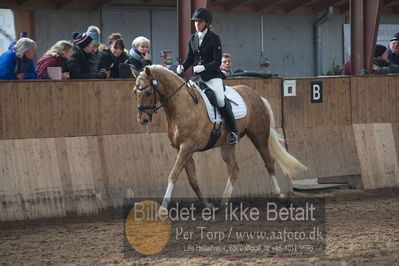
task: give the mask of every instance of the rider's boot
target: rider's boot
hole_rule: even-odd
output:
[[[235,144],[239,142],[239,135],[236,124],[236,121],[233,114],[231,105],[229,101],[225,98],[225,104],[223,107],[219,108],[220,112],[224,118],[224,119],[230,130],[230,144]]]

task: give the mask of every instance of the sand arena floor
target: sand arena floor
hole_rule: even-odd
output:
[[[120,211],[116,210],[104,212],[97,216],[48,219],[36,221],[14,222],[0,223],[0,264],[11,265],[79,264],[89,265],[104,264],[131,265],[248,265],[256,264],[261,265],[267,264],[272,265],[399,265],[399,189],[386,189],[377,191],[343,190],[329,191],[317,195],[309,193],[309,197],[322,196],[327,197],[326,212],[326,253],[325,257],[307,258],[269,258],[265,259],[255,258],[250,259],[200,258],[164,258],[160,259],[146,258],[123,258],[123,230],[124,222]]]

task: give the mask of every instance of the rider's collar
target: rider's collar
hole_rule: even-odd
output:
[[[199,39],[203,39],[205,35],[208,31],[208,29],[206,26],[205,30],[204,30],[201,32],[197,32],[197,34],[199,38]]]

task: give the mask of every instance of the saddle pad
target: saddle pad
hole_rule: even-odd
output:
[[[235,119],[239,119],[245,117],[247,114],[247,109],[244,101],[239,93],[231,87],[225,86],[226,90],[225,91],[225,97],[230,100],[230,101]],[[212,123],[221,123],[223,120],[220,113],[218,109],[216,107],[216,118],[215,115],[214,106],[212,105],[206,95],[202,89],[198,87],[198,85],[190,80],[189,83],[190,85],[195,87],[200,93],[206,105],[209,118]]]

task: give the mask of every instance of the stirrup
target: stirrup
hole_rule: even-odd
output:
[[[230,144],[233,145],[238,143],[240,139],[239,134],[238,134],[234,132],[230,132]]]

